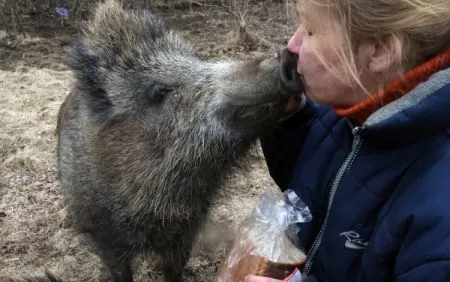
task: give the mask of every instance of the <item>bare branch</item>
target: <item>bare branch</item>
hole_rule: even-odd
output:
[[[11,36],[11,33],[8,26],[6,17],[3,11],[5,10],[3,8],[1,9],[0,10],[0,20],[3,25],[5,29],[5,32],[9,35],[7,36]],[[2,6],[0,7],[4,7],[4,3],[3,0],[0,6]]]
[[[234,17],[236,21],[240,22],[241,16],[237,14],[233,11],[227,6],[222,4],[202,4],[198,3],[200,7],[201,6],[206,7],[211,7],[215,8],[222,9]]]

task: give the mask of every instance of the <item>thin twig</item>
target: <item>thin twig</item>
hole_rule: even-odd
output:
[[[12,1],[11,0],[7,2],[9,2],[9,3],[11,14],[11,19],[13,32],[17,32],[17,29],[16,22],[14,14]]]
[[[24,27],[22,23],[19,15],[15,6],[16,5],[13,5],[12,1],[10,1],[10,5],[12,13],[17,20],[22,34],[22,35],[26,36],[25,35]]]
[[[201,6],[206,7],[211,7],[225,10],[225,11],[233,16],[236,20],[237,21],[239,21],[240,17],[233,11],[228,7],[226,5],[220,4],[203,4],[197,3]]]
[[[8,36],[11,36],[11,31],[10,33],[9,25],[7,23],[6,16],[3,11],[5,10],[3,9],[6,5],[4,0],[0,2],[0,7],[2,7],[2,9],[0,9],[0,19],[2,23],[5,28],[5,30]]]

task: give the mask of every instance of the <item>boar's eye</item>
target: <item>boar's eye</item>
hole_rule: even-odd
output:
[[[172,90],[169,88],[163,85],[151,85],[153,86],[147,88],[145,92],[146,99],[150,105],[155,105],[160,104],[165,101],[166,98]]]

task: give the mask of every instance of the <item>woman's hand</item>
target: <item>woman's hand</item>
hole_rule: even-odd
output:
[[[282,281],[284,280],[280,280],[266,277],[257,276],[253,275],[247,275],[245,279],[245,282],[277,282]]]

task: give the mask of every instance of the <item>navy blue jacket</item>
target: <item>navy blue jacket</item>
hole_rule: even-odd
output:
[[[281,124],[274,134],[261,140],[262,147],[271,176],[282,190],[293,189],[310,208],[313,217],[312,221],[301,225],[299,238],[308,254],[308,260],[304,268],[308,274],[316,276],[319,281],[348,282],[360,281],[377,282],[393,281],[400,282],[432,281],[437,282],[450,282],[450,68],[434,74],[430,79],[401,98],[383,107],[373,114],[361,126],[355,126],[346,118],[340,117],[331,109],[308,102],[306,106],[300,113]]]

